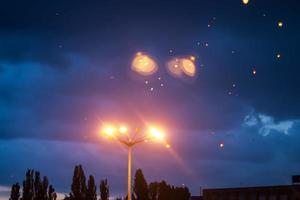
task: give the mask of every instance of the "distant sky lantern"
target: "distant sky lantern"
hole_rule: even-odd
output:
[[[276,56],[278,59],[281,58],[281,54],[278,53]]]
[[[252,72],[253,75],[256,75],[257,73],[256,69],[253,69]]]
[[[180,77],[182,74],[182,70],[180,66],[180,59],[176,58],[173,59],[167,63],[167,68],[170,74],[176,77]]]
[[[136,72],[140,74],[145,76],[154,74],[157,71],[158,67],[155,61],[147,55],[142,54],[144,53],[138,52],[132,62],[132,64],[131,69]]]
[[[224,143],[220,143],[219,146],[220,148],[224,148]]]
[[[283,27],[283,22],[282,21],[278,21],[278,27],[281,27],[279,28]]]
[[[243,4],[247,5],[249,2],[249,0],[242,0]]]

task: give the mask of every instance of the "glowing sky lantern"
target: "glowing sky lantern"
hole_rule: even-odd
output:
[[[142,54],[144,53],[138,52],[140,53],[137,53],[134,59],[133,58],[131,69],[136,72],[142,75],[146,75],[145,76],[154,74],[157,71],[158,67],[155,61],[147,55]]]
[[[186,58],[181,59],[181,65],[180,65],[182,70],[187,76],[194,77],[196,74],[196,68],[194,63],[195,59],[194,57],[190,57],[190,59],[184,59]]]
[[[180,65],[180,59],[176,58],[173,59],[167,63],[167,68],[170,74],[176,77],[180,77],[182,74],[183,73],[181,68]]]
[[[245,5],[249,3],[249,0],[242,0],[243,4],[245,4]]]
[[[224,143],[222,141],[219,145],[220,148],[224,148]]]
[[[167,68],[171,75],[175,76],[176,77],[181,77],[184,75],[191,77],[194,77],[196,74],[196,67],[194,61],[195,63],[195,57],[193,56],[191,56],[187,58],[175,58],[168,62],[167,64]]]

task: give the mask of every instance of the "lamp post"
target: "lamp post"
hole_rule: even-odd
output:
[[[105,126],[101,132],[103,135],[107,137],[115,140],[126,146],[126,147],[128,151],[128,174],[127,181],[128,185],[127,192],[128,196],[128,200],[131,200],[132,195],[131,184],[131,180],[132,148],[137,144],[138,144],[146,142],[150,140],[164,141],[165,136],[163,132],[160,130],[156,128],[150,128],[143,133],[145,134],[140,134],[139,129],[137,129],[131,134],[128,133],[128,128],[124,126],[120,126],[119,129],[114,128],[116,127],[110,126]],[[170,148],[170,144],[166,144],[166,148]]]

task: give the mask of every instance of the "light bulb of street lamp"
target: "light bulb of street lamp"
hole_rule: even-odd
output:
[[[151,128],[150,131],[150,135],[152,138],[157,140],[160,141],[164,140],[165,136],[161,131],[156,128]]]
[[[105,127],[102,132],[107,136],[111,136],[110,137],[114,135],[114,128],[112,127]]]
[[[119,128],[119,132],[123,134],[127,133],[128,130],[126,126],[122,126]]]

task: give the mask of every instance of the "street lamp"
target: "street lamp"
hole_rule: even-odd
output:
[[[134,145],[142,143],[147,142],[150,140],[155,140],[161,142],[163,142],[165,138],[165,135],[162,130],[156,127],[151,127],[142,133],[141,133],[139,129],[135,129],[132,134],[129,133],[129,129],[125,126],[121,126],[117,128],[113,126],[104,126],[101,132],[102,135],[117,141],[126,146],[128,150],[128,190],[127,192],[128,196],[128,200],[131,200],[131,171],[132,153],[132,149]],[[166,144],[166,148],[170,148],[170,144]]]

